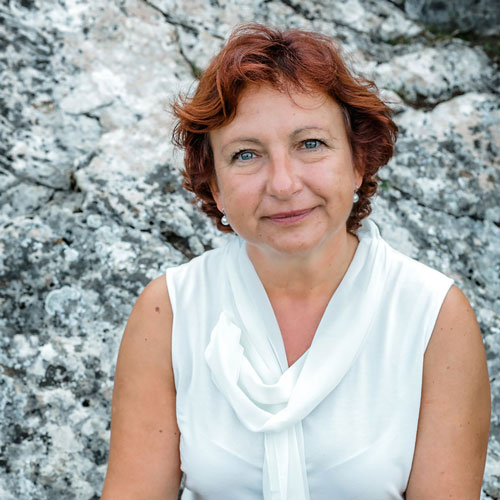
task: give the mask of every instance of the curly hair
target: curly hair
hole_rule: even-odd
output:
[[[209,139],[209,132],[229,123],[235,116],[239,98],[246,87],[252,84],[267,84],[281,91],[297,90],[305,92],[318,91],[326,93],[341,106],[355,166],[363,175],[362,183],[358,191],[359,199],[354,205],[347,221],[347,230],[353,234],[361,226],[360,221],[371,213],[370,199],[377,190],[377,170],[391,159],[394,151],[394,145],[397,135],[397,127],[392,119],[392,110],[378,97],[375,83],[350,73],[342,56],[340,48],[334,39],[322,34],[295,29],[281,31],[275,28],[253,23],[238,26],[232,33],[222,50],[216,55],[202,75],[193,96],[179,96],[173,105],[173,113],[177,119],[172,138],[174,143],[185,150],[184,187],[195,194],[195,200],[201,202],[201,209],[214,219],[219,229],[226,232],[232,232],[231,226],[223,226],[220,221],[222,214],[217,207],[210,188],[210,183],[214,175],[214,161]]]

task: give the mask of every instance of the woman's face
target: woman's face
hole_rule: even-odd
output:
[[[233,230],[247,241],[248,245],[257,247],[261,250],[288,254],[308,252],[346,237],[346,222],[351,210],[354,190],[361,184],[362,176],[354,167],[341,108],[332,98],[322,93],[280,92],[269,86],[253,85],[244,90],[238,105],[236,116],[230,123],[209,133],[215,164],[215,178],[212,183],[212,191],[219,210],[225,212]]]

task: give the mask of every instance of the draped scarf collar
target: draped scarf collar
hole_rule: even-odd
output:
[[[212,332],[205,356],[213,381],[229,402],[242,424],[251,431],[264,433],[263,496],[265,500],[309,500],[302,421],[340,383],[361,350],[371,324],[379,290],[384,278],[385,253],[377,227],[370,221],[365,221],[358,233],[359,243],[352,261],[341,282],[329,302],[309,348],[296,362],[288,366],[284,345],[276,318],[266,292],[247,254],[245,241],[237,239],[227,246],[224,256],[226,266],[224,308]]]

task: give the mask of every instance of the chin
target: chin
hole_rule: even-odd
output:
[[[306,255],[321,245],[321,239],[312,237],[308,238],[303,238],[291,239],[288,240],[284,238],[277,241],[271,241],[264,245],[271,250],[273,250],[277,253],[285,255]]]

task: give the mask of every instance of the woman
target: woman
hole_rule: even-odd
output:
[[[396,131],[389,108],[377,97],[369,83],[350,75],[332,39],[296,30],[281,32],[258,24],[238,28],[204,73],[193,96],[173,106],[179,121],[173,137],[185,150],[185,186],[195,193],[204,211],[216,220],[219,229],[238,234],[226,247],[211,251],[169,272],[146,287],[133,310],[120,347],[113,400],[111,449],[103,499],[176,499],[182,470],[187,478],[184,498],[221,499],[479,499],[489,428],[489,384],[481,335],[469,303],[449,278],[396,252],[382,240],[375,225],[366,218],[376,186],[376,171],[391,158]]]

